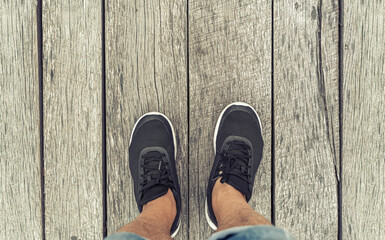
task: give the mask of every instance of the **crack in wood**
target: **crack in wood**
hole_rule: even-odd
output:
[[[317,56],[316,60],[317,62],[317,77],[319,85],[318,90],[319,88],[319,94],[322,99],[321,103],[323,106],[322,112],[324,112],[325,116],[326,132],[328,140],[331,153],[332,153],[336,177],[337,181],[340,181],[340,178],[338,170],[338,165],[335,147],[333,124],[332,117],[329,121],[329,111],[327,103],[326,90],[326,86],[323,67],[322,54],[322,42],[321,38],[322,32],[322,0],[320,0],[317,9],[317,34],[316,32]],[[331,121],[331,123],[328,122]]]

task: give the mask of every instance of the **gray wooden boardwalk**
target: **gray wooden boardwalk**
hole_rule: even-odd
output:
[[[206,183],[214,156],[212,140],[215,121],[223,107],[234,101],[243,101],[253,105],[261,116],[265,145],[263,161],[257,175],[251,205],[278,226],[286,229],[299,239],[385,239],[385,1],[301,0],[161,0],[157,1],[97,0],[1,0],[0,5],[0,189],[0,239],[101,239],[137,216],[128,162],[128,141],[134,122],[147,111],[159,111],[169,116],[177,131],[178,148],[177,167],[181,184],[183,205],[182,228],[176,239],[204,239],[212,233],[205,219],[204,206]]]

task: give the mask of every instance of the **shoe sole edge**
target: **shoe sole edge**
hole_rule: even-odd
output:
[[[217,227],[213,222],[209,216],[208,212],[208,208],[207,199],[206,197],[205,206],[205,213],[206,219],[210,227],[215,231],[217,230]]]
[[[181,218],[179,218],[177,229],[171,234],[171,238],[174,238],[176,236],[180,229],[181,225]]]

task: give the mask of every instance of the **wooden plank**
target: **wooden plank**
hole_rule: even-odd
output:
[[[55,1],[43,0],[43,28],[44,108],[45,194],[46,214],[46,239],[99,239],[103,238],[102,171],[102,134],[101,89],[102,83],[101,64],[101,1]]]
[[[344,44],[343,57],[343,122],[342,197],[342,239],[385,239],[385,179],[384,175],[385,171],[385,124],[384,120],[385,104],[385,83],[384,79],[385,71],[385,43],[384,39],[385,31],[385,1],[355,1],[344,4],[344,27],[343,40]]]
[[[299,239],[336,239],[338,230],[337,177],[339,140],[338,105],[338,0],[323,1],[319,0],[296,2],[286,0],[284,1],[274,1],[274,90],[275,158],[275,193],[276,225],[286,229]]]
[[[264,156],[256,177],[253,194],[250,205],[270,220],[271,213],[271,99],[271,2],[262,0],[254,1],[223,1],[191,0],[189,4],[189,13],[190,99],[190,159],[189,166],[190,190],[189,203],[190,239],[206,239],[212,231],[206,222],[204,210],[207,182],[215,154],[213,150],[213,137],[215,124],[220,113],[225,106],[235,101],[244,101],[255,107],[261,118],[263,129],[263,136],[265,143]]]
[[[107,197],[108,221],[107,226],[109,235],[113,233],[122,226],[135,218],[138,214],[137,206],[134,197],[132,180],[130,174],[128,158],[128,151],[130,134],[136,120],[143,114],[150,111],[158,111],[167,115],[175,126],[178,142],[177,169],[182,192],[182,227],[176,238],[181,239],[188,239],[187,205],[188,197],[188,176],[187,167],[188,163],[187,142],[187,42],[186,34],[187,30],[187,1],[131,1],[120,0],[106,2],[106,81],[107,103],[107,176],[108,182]]]
[[[40,168],[39,138],[39,89],[38,66],[36,1],[0,1],[0,108],[0,204],[2,211],[0,215],[0,239],[42,239]]]

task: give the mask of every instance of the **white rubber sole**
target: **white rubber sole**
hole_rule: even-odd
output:
[[[240,106],[245,106],[251,108],[255,113],[258,119],[260,125],[261,131],[261,135],[262,133],[262,126],[261,121],[258,114],[254,108],[250,105],[246,103],[242,102],[233,102],[225,107],[222,111],[218,119],[215,127],[214,136],[214,152],[216,152],[216,141],[220,123],[224,113],[228,108],[235,105]],[[208,211],[207,199],[206,197],[205,206],[205,213],[206,219],[209,225],[213,230],[217,230],[217,226],[212,222],[209,216]]]
[[[210,227],[215,231],[217,230],[217,226],[213,223],[208,214],[208,210],[207,199],[206,197],[205,204],[205,213],[206,219]]]
[[[129,146],[131,145],[133,134],[140,120],[146,116],[153,115],[158,115],[164,117],[168,122],[171,128],[173,137],[174,149],[174,157],[176,160],[177,150],[177,144],[175,132],[174,128],[171,122],[168,118],[168,117],[161,113],[157,112],[148,112],[140,117],[136,122],[132,130],[130,137]],[[180,229],[181,223],[181,218],[179,218],[178,224],[177,228],[173,234],[172,232],[171,238],[173,238],[176,236]]]
[[[174,238],[176,236],[180,229],[181,223],[181,219],[180,217],[178,224],[178,226],[176,230],[171,236],[171,238]]]

